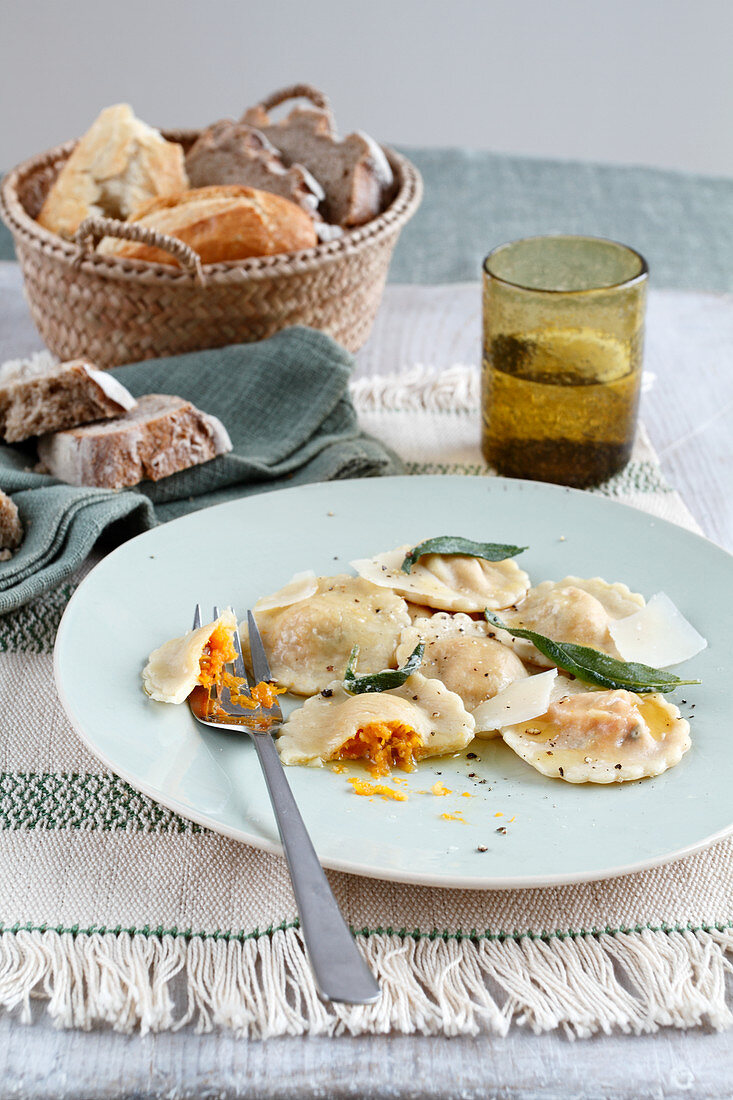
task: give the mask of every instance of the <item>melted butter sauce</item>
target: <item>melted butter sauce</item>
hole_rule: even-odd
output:
[[[652,737],[657,741],[661,741],[673,728],[677,718],[668,712],[664,705],[660,705],[659,699],[648,698],[643,700],[638,709],[645,721]]]
[[[567,759],[580,759],[590,751],[619,748],[614,736],[596,738],[591,730],[582,744],[566,744],[563,739],[572,733],[574,740],[580,736],[570,722],[567,727],[542,716],[528,722],[524,728],[529,740],[534,745],[547,744],[551,750],[557,749]],[[651,737],[658,742],[662,741],[673,727],[676,718],[668,712],[663,701],[654,696],[646,698],[637,695],[638,702],[634,708],[644,722]]]

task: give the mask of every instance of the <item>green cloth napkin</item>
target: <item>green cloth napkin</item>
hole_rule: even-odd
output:
[[[325,334],[302,327],[292,327],[262,342],[190,353],[161,360],[150,360],[114,369],[113,373],[133,394],[164,393],[180,395],[221,420],[231,436],[233,451],[209,462],[175,474],[159,482],[144,482],[132,489],[116,491],[68,486],[51,477],[31,472],[36,457],[32,446],[0,447],[0,486],[17,504],[26,533],[23,544],[8,562],[0,563],[0,614],[13,610],[67,579],[82,563],[103,531],[118,542],[163,521],[241,496],[310,482],[403,473],[401,460],[380,443],[360,431],[348,391],[348,380],[354,364],[353,357]]]

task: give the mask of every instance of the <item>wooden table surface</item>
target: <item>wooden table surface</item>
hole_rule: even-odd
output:
[[[505,1100],[730,1100],[733,1065],[730,1038],[695,1030],[636,1037],[604,1036],[572,1043],[557,1034],[536,1036],[515,1030],[505,1039],[484,1035],[476,1038],[406,1037],[281,1038],[258,1043],[238,1040],[225,1033],[197,1036],[188,1031],[130,1038],[109,1033],[55,1032],[44,1019],[25,1029],[0,1016],[0,1096],[5,1100],[113,1100],[123,1097],[138,1100],[292,1100]]]
[[[145,1097],[173,1100],[240,1097],[261,1098],[439,1098],[519,1100],[729,1100],[733,1095],[733,1032],[714,1034],[702,1029],[680,1032],[667,1029],[651,1037],[603,1036],[572,1043],[558,1033],[535,1036],[514,1028],[508,1037],[445,1038],[439,1037],[285,1038],[261,1042],[240,1041],[225,1033],[197,1036],[192,1030],[131,1038],[103,1031],[88,1033],[55,1031],[38,1005],[34,1026],[24,1027],[6,1015],[0,1016],[0,1097],[22,1100]],[[733,550],[733,344],[722,348],[713,378],[707,363],[695,363],[658,383],[642,412],[668,480],[677,488],[707,535]],[[662,184],[656,175],[651,180],[675,210],[674,196],[706,193],[692,227],[685,225],[685,241],[698,239],[693,280],[686,283],[675,269],[670,248],[666,285],[719,291],[733,288],[733,250],[720,248],[720,236],[707,242],[711,203],[717,195],[730,205],[733,195],[731,180],[696,189],[688,178],[680,176],[677,194],[672,173]],[[0,361],[41,347],[22,298],[17,267],[0,262]],[[422,268],[414,282],[430,283],[478,277],[466,255]],[[429,228],[438,216],[460,218],[460,210],[435,207],[422,234],[414,233],[413,255],[428,254]],[[598,170],[606,183],[591,193],[604,200],[628,183],[621,170]],[[362,359],[362,371],[393,371],[397,364],[381,364],[367,353]],[[409,254],[400,255],[398,270],[403,283],[412,269]],[[615,236],[635,242],[621,221],[610,226]],[[701,252],[710,247],[710,280],[706,284]],[[601,232],[606,226],[586,217],[582,231]],[[659,225],[660,262],[664,260],[661,234],[673,234],[673,224]],[[436,171],[454,163],[446,152]],[[570,180],[573,165],[554,174]],[[451,242],[450,222],[442,231],[443,241]],[[463,252],[476,244],[467,238]]]

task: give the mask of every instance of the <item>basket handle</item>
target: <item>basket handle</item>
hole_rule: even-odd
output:
[[[300,83],[288,86],[272,93],[256,105],[266,111],[270,110],[289,99],[302,98],[308,99],[317,107],[332,113],[330,102],[327,96],[310,84]]]
[[[203,285],[204,279],[200,256],[195,250],[178,238],[165,234],[156,229],[133,222],[122,222],[115,219],[99,216],[92,216],[85,219],[78,228],[73,241],[80,246],[80,251],[74,262],[77,266],[96,248],[102,238],[109,236],[143,243],[170,253],[178,261],[181,266],[195,274],[198,281]]]

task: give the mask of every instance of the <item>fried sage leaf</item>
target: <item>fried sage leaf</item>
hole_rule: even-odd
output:
[[[587,683],[611,689],[624,689],[640,694],[655,692],[670,692],[683,685],[700,683],[700,680],[683,680],[670,673],[639,663],[624,662],[590,647],[564,642],[557,642],[532,630],[513,628],[506,625],[494,614],[486,608],[484,615],[489,623],[508,632],[513,636],[531,641],[539,651],[560,668]]]
[[[457,536],[440,536],[426,540],[412,549],[403,560],[401,567],[402,571],[409,574],[413,565],[423,556],[429,554],[464,555],[476,557],[492,562],[501,561],[515,556],[528,548],[501,544],[477,542]]]
[[[354,672],[358,655],[358,646],[353,646],[344,675],[343,684],[345,690],[352,695],[379,692],[402,686],[411,674],[415,672],[421,665],[425,647],[423,643],[419,643],[412,652],[403,666],[397,669],[388,669],[375,673],[357,677]]]

